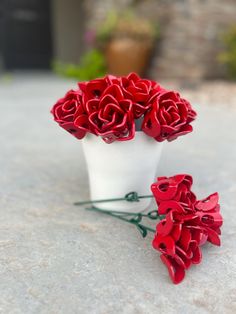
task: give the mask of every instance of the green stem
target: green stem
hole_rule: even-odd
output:
[[[87,210],[91,210],[99,212],[116,218],[129,223],[135,225],[142,235],[145,238],[148,232],[149,231],[154,233],[157,232],[153,229],[145,225],[141,224],[142,218],[144,217],[153,220],[160,219],[160,220],[164,217],[160,215],[159,215],[157,211],[155,210],[149,212],[149,213],[145,214],[141,213],[125,212],[106,210],[101,209],[94,206],[90,207],[92,208],[86,208]],[[111,202],[120,201],[135,202],[139,202],[141,198],[142,199],[149,198],[153,198],[153,195],[145,195],[139,196],[137,192],[129,192],[122,198],[107,199],[99,200],[86,201],[78,202],[74,203],[74,205],[81,205],[98,203]]]
[[[156,210],[148,213],[149,214],[144,214],[140,212],[139,213],[129,212],[105,210],[99,208],[92,206],[94,207],[89,208],[85,208],[88,210],[92,210],[101,212],[107,214],[108,212],[116,215],[123,216],[139,216],[137,215],[144,217],[155,220],[155,219],[159,219],[160,220],[164,219],[164,215],[158,215],[157,211]],[[152,213],[155,212],[155,217],[150,216],[151,212]]]
[[[107,214],[107,212],[113,213],[116,214],[130,216],[128,215],[132,216],[136,216],[138,213],[127,212],[119,211],[102,210],[102,209],[96,207],[93,207],[89,208],[85,208],[88,210],[92,210],[101,212]],[[148,216],[145,214],[139,213],[143,216]]]
[[[77,202],[74,203],[74,205],[78,206],[83,205],[95,203],[113,202],[118,201],[138,202],[139,202],[139,199],[153,198],[153,195],[144,195],[140,196],[135,192],[131,192],[127,194],[126,193],[125,197],[121,198],[105,199],[99,200],[92,200]]]
[[[151,232],[155,233],[156,231],[153,229],[140,223],[130,219],[128,219],[123,216],[122,215],[126,214],[131,215],[135,215],[135,216],[139,215],[143,215],[144,214],[134,213],[128,213],[124,212],[110,211],[103,210],[95,207],[90,207],[92,208],[87,208],[85,209],[90,210],[100,212],[104,214],[109,215],[118,219],[122,220],[137,226],[137,227],[141,227]],[[118,215],[119,213],[120,215]],[[145,216],[147,216],[146,214]]]

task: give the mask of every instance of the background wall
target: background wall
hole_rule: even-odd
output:
[[[54,59],[69,63],[77,63],[81,55],[84,50],[83,37],[84,23],[86,19],[84,15],[83,1],[79,0],[52,0],[52,21],[53,37]]]
[[[130,4],[135,3],[137,12],[148,17],[153,20],[159,21],[161,29],[161,39],[157,44],[150,70],[152,75],[164,78],[185,78],[192,79],[225,77],[225,68],[217,62],[217,56],[223,47],[220,41],[220,34],[230,25],[236,23],[236,0],[142,0],[138,1],[124,0],[85,0],[84,5],[88,15],[87,25],[96,25],[97,22],[104,19],[108,11],[116,9],[124,10]]]

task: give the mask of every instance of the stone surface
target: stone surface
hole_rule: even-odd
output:
[[[49,75],[16,75],[10,79],[0,80],[0,105],[1,109],[0,138],[1,153],[0,158],[1,171],[0,182],[0,313],[58,313],[123,313],[127,314],[148,313],[197,313],[236,313],[236,169],[235,165],[236,155],[236,113],[235,106],[228,106],[228,99],[233,98],[226,86],[227,94],[222,99],[222,103],[211,103],[212,94],[222,94],[222,89],[212,84],[209,96],[206,90],[202,90],[200,97],[196,91],[184,90],[182,94],[188,96],[199,112],[199,117],[195,124],[193,133],[172,143],[166,144],[159,168],[159,175],[170,175],[180,172],[186,172],[194,175],[194,189],[199,197],[203,197],[214,191],[219,191],[221,197],[222,211],[225,221],[223,228],[222,247],[218,248],[210,245],[203,249],[203,260],[201,264],[189,270],[183,283],[175,287],[170,281],[166,270],[159,258],[159,253],[151,248],[151,236],[142,239],[136,229],[106,216],[91,213],[71,204],[75,201],[89,198],[87,174],[80,143],[53,122],[49,110],[55,100],[64,94],[68,88],[75,86],[75,82],[62,80]]]

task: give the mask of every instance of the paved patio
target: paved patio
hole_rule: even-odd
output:
[[[153,313],[172,314],[236,313],[236,134],[236,107],[233,103],[236,97],[234,84],[225,85],[219,82],[191,89],[182,90],[182,94],[190,99],[199,113],[193,133],[165,146],[159,169],[159,175],[170,175],[180,172],[187,172],[194,176],[194,190],[200,198],[216,191],[220,193],[223,214],[225,221],[223,228],[222,244],[220,248],[209,245],[203,250],[203,260],[201,264],[189,270],[183,283],[175,287],[170,281],[166,270],[159,258],[159,254],[151,248],[151,236],[142,239],[136,229],[106,216],[91,213],[71,204],[75,201],[88,198],[88,183],[85,163],[80,143],[66,133],[53,122],[49,110],[55,100],[64,94],[67,89],[76,85],[71,81],[66,81],[49,74],[18,75],[0,80],[0,96],[1,118],[0,145],[1,149],[0,160],[1,169],[0,184],[0,313],[38,313],[80,313],[103,313],[146,314]]]

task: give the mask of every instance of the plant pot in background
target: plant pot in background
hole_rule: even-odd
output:
[[[88,170],[90,186],[90,194],[91,200],[118,198],[124,197],[127,193],[135,191],[140,195],[151,195],[150,187],[156,176],[156,172],[162,149],[162,144],[149,137],[142,132],[137,131],[133,140],[125,141],[116,141],[111,144],[107,144],[99,137],[89,134],[82,140],[84,152]],[[143,199],[138,202],[116,201],[117,202],[99,203],[97,206],[102,209],[109,210],[126,211],[139,212],[144,210],[151,204],[151,198]]]
[[[114,75],[121,76],[129,74],[131,72],[135,72],[140,75],[144,74],[147,67],[153,46],[152,41],[148,40],[143,40],[127,37],[128,38],[123,37],[119,38],[115,38],[110,41],[107,45],[105,51],[105,56],[108,68],[108,72]]]

